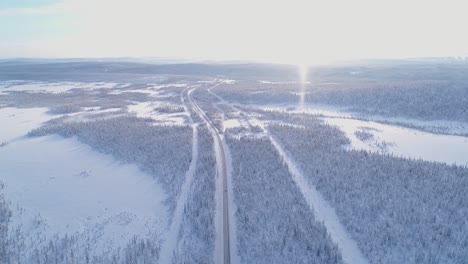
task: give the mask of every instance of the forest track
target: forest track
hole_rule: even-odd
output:
[[[191,124],[193,133],[192,138],[192,158],[188,169],[185,175],[185,180],[177,197],[177,201],[172,220],[164,242],[163,243],[161,249],[161,254],[159,259],[159,263],[172,263],[172,259],[178,244],[178,237],[183,217],[184,210],[188,201],[190,189],[193,181],[196,169],[198,165],[199,144],[198,137],[198,127],[189,114],[189,120]],[[187,89],[181,93],[181,101],[184,106],[185,111],[190,114],[183,95],[187,93]]]

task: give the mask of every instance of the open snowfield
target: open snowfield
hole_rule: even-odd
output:
[[[5,144],[12,140],[17,139],[24,136],[31,130],[40,126],[44,122],[49,120],[54,117],[49,115],[45,114],[48,110],[47,108],[17,109],[19,108],[0,108],[0,118],[2,126],[0,133],[0,142]]]
[[[328,124],[336,126],[345,133],[350,142],[347,147],[351,149],[395,155],[395,156],[467,166],[468,164],[468,137],[459,135],[465,133],[465,123],[460,123],[436,121],[431,122],[425,121],[416,122],[412,120],[399,127],[397,120],[402,121],[401,119],[396,119],[388,121],[392,119],[384,119],[381,123],[374,121],[358,119],[354,114],[329,107],[318,106],[316,109],[310,108],[303,110],[297,110],[289,111],[283,107],[261,107],[262,110],[283,113],[289,113],[295,115],[304,115],[316,116],[323,120]],[[225,128],[242,127],[242,125],[238,119],[231,119],[224,122]],[[422,129],[410,125],[415,123],[420,125]],[[437,133],[431,133],[430,129],[439,129]],[[298,125],[282,123],[291,126],[298,126]],[[448,133],[441,133],[443,131]]]
[[[20,228],[25,241],[32,241],[25,246],[30,249],[42,247],[56,236],[61,237],[74,235],[83,236],[79,239],[93,240],[93,249],[91,255],[97,255],[123,248],[136,236],[142,238],[153,236],[161,238],[168,221],[167,210],[163,203],[165,194],[161,187],[149,176],[143,173],[134,166],[122,165],[109,156],[97,153],[88,146],[81,144],[75,139],[66,139],[56,136],[48,136],[19,141],[8,145],[0,149],[0,180],[4,185],[2,192],[8,199],[14,209],[10,231]]]
[[[157,103],[150,103],[144,102],[128,106],[128,111],[135,114],[137,117],[146,118],[150,118],[154,120],[159,123],[162,123],[168,125],[184,125],[187,120],[187,115],[181,107],[176,105]]]
[[[360,150],[364,150],[374,152],[390,153],[396,156],[440,162],[468,166],[468,137],[434,134],[413,129],[352,119],[326,118],[325,121],[331,125],[338,126],[346,135],[351,141],[350,148]]]
[[[40,249],[47,246],[49,242],[67,237],[76,237],[75,244],[93,243],[89,253],[91,257],[111,256],[126,247],[134,238],[145,239],[156,236],[160,241],[168,222],[167,208],[163,203],[166,197],[164,190],[149,176],[142,172],[135,166],[121,164],[110,156],[101,154],[74,139],[65,139],[58,136],[50,136],[34,138],[25,138],[27,133],[53,117],[44,113],[48,110],[41,108],[26,109],[2,108],[0,117],[1,123],[6,125],[0,132],[0,136],[6,140],[13,140],[0,148],[0,181],[2,185],[2,194],[13,212],[7,232],[18,245],[8,245],[12,247],[21,245],[21,252],[16,252],[21,263],[38,260],[34,256],[33,249]]]

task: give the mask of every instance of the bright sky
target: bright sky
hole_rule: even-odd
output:
[[[468,56],[468,35],[466,31],[468,20],[466,1],[446,0],[356,0],[352,1],[324,0],[234,0],[230,1],[220,0],[0,0],[0,58],[23,57],[182,57],[206,59],[249,59],[303,64],[362,58],[385,58],[451,56]]]

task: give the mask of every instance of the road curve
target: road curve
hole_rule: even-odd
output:
[[[227,175],[226,156],[221,137],[219,132],[211,120],[203,111],[192,97],[192,93],[198,88],[192,88],[187,94],[190,101],[193,105],[196,112],[204,121],[211,132],[213,136],[214,141],[214,145],[220,155],[216,155],[216,161],[218,165],[218,175],[222,177],[223,195],[222,199],[223,217],[222,225],[223,231],[223,264],[230,264],[230,248],[229,225],[229,216]]]

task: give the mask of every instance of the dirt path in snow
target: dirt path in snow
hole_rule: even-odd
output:
[[[164,242],[161,248],[161,254],[159,259],[159,263],[164,264],[168,264],[172,263],[172,258],[176,251],[178,242],[178,237],[181,224],[183,217],[184,209],[187,203],[188,195],[192,184],[198,161],[198,124],[194,124],[193,119],[189,116],[189,118],[192,124],[193,131],[192,156],[188,171],[186,172],[184,184],[182,185],[180,194],[178,195],[176,206],[170,227],[168,231]],[[190,114],[186,105],[182,93],[181,99],[187,112]]]

